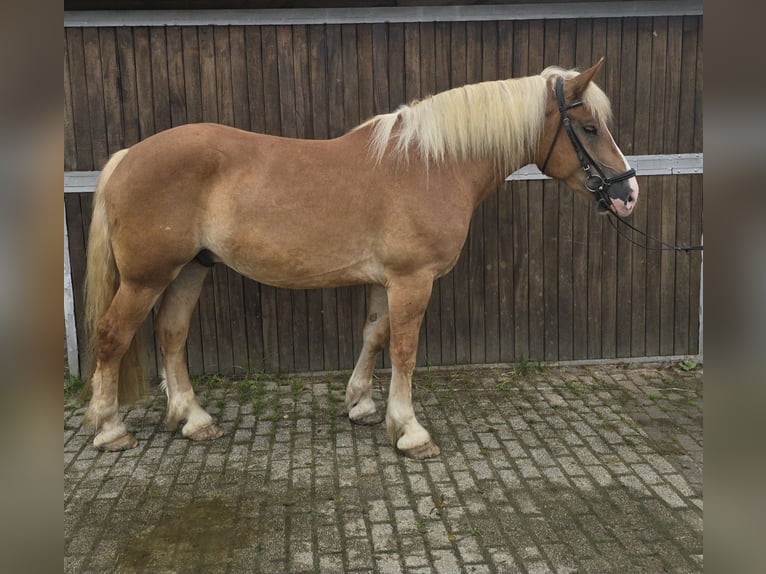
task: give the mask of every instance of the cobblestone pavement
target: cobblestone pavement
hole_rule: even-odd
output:
[[[416,373],[414,393],[417,416],[442,448],[442,456],[422,463],[405,459],[391,448],[383,426],[352,426],[345,416],[343,404],[345,381],[341,376],[271,378],[264,376],[233,382],[210,378],[196,383],[202,401],[227,433],[220,440],[195,444],[164,428],[165,397],[158,393],[126,412],[126,423],[140,441],[138,448],[120,453],[98,453],[79,426],[85,409],[70,399],[64,415],[64,572],[338,572],[413,573],[492,572],[561,573],[702,572],[702,370],[684,371],[675,364],[555,368],[477,369]],[[381,407],[389,379],[381,374],[374,397]]]

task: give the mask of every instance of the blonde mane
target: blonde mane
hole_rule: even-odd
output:
[[[536,150],[544,121],[547,79],[559,75],[569,79],[579,72],[550,66],[537,76],[478,83],[455,88],[400,107],[397,111],[372,118],[358,127],[373,126],[369,145],[371,156],[378,162],[382,159],[393,137],[392,151],[398,159],[407,161],[411,151],[415,149],[425,163],[440,163],[448,156],[459,159],[494,158],[500,169],[507,170],[517,169]],[[591,83],[584,95],[585,105],[597,118],[607,120],[610,116],[609,100],[599,88]]]

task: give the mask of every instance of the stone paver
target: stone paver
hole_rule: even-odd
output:
[[[345,382],[341,375],[197,382],[201,401],[221,424],[226,436],[211,443],[192,443],[163,427],[165,398],[159,392],[126,412],[126,423],[140,441],[138,448],[120,453],[99,453],[79,427],[85,409],[71,400],[64,410],[64,572],[352,572],[397,573],[702,572],[702,370],[687,372],[668,364],[529,369],[475,369],[416,373],[414,388],[416,414],[443,449],[440,457],[423,463],[404,459],[390,447],[384,426],[352,426],[343,410]],[[384,373],[376,383],[375,398],[382,409],[388,381]]]

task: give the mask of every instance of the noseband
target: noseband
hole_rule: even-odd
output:
[[[541,171],[544,173],[563,126],[566,130],[567,134],[577,154],[578,160],[586,176],[585,185],[588,190],[597,195],[599,208],[606,211],[613,202],[608,194],[608,190],[611,185],[634,177],[636,173],[632,168],[614,177],[607,177],[590,155],[574,131],[567,113],[571,109],[583,105],[584,101],[580,100],[567,104],[565,102],[563,85],[565,80],[561,76],[556,79],[555,89],[561,121],[555,135],[542,166]],[[595,173],[591,172],[592,167]]]

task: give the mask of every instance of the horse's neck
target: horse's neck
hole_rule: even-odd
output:
[[[507,175],[499,168],[493,159],[473,159],[458,161],[446,162],[445,168],[455,175],[457,182],[470,195],[476,207],[501,185]]]

